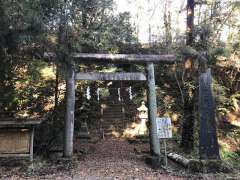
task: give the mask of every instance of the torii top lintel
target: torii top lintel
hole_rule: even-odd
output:
[[[138,54],[101,54],[83,53],[74,53],[70,55],[70,59],[71,57],[77,64],[77,62],[82,63],[94,63],[92,62],[99,63],[124,63],[128,64],[137,63],[151,63],[149,62],[156,63],[171,64],[175,62],[176,60],[176,56],[171,54],[159,55],[154,55],[150,54],[146,55]],[[48,58],[55,58],[56,56],[56,54],[52,53],[45,53],[44,56]]]

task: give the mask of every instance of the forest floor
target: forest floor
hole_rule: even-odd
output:
[[[128,143],[128,141],[121,139],[105,139],[93,143],[75,142],[75,155],[74,159],[70,161],[56,156],[51,156],[51,159],[47,161],[36,157],[33,164],[25,163],[27,164],[22,163],[23,161],[1,161],[0,174],[0,179],[58,179],[60,180],[65,179],[100,179],[152,179],[169,179],[173,180],[178,179],[226,179],[226,176],[221,176],[214,174],[202,175],[204,174],[189,174],[181,167],[169,161],[169,167],[167,168],[152,169],[145,164],[142,152],[148,152],[148,143]]]

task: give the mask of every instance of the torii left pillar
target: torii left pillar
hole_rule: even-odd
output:
[[[148,93],[148,114],[150,125],[150,150],[152,155],[160,156],[160,145],[159,140],[157,136],[157,125],[156,121],[157,111],[156,92],[155,87],[155,76],[154,69],[154,65],[152,62],[147,64],[147,75]]]
[[[66,84],[66,106],[65,125],[64,144],[64,149],[63,156],[66,157],[71,157],[73,154],[73,147],[74,129],[74,124],[75,98],[75,76],[74,65],[70,64],[67,65]]]

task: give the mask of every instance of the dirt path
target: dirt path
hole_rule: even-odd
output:
[[[179,166],[169,160],[169,169],[167,170],[173,173],[168,173],[167,171],[160,168],[155,170],[149,167],[145,164],[142,151],[148,151],[149,148],[147,143],[139,144],[129,144],[126,140],[116,139],[107,139],[96,142],[98,143],[84,143],[80,140],[75,142],[75,151],[73,160],[65,159],[61,157],[62,153],[52,154],[50,159],[43,159],[37,156],[32,164],[27,161],[12,160],[12,161],[7,160],[6,162],[0,160],[0,180],[17,180],[21,179],[24,180],[28,179],[33,180],[45,179],[56,180],[106,180],[116,180],[120,179],[135,180],[168,180],[189,179],[224,180],[231,176],[220,174],[192,174],[187,172]]]
[[[147,166],[141,158],[137,158],[136,152],[135,145],[130,144],[126,141],[118,139],[107,139],[101,141],[96,144],[90,146],[89,149],[90,153],[83,158],[83,159],[79,161],[76,172],[74,176],[75,179],[80,179],[84,177],[86,178],[101,179],[105,178],[110,179],[181,179],[183,178],[173,176],[168,174],[162,170],[154,170]],[[143,145],[142,149],[146,148],[148,147]]]
[[[156,170],[152,169],[146,165],[141,155],[140,151],[148,151],[148,144],[129,144],[126,140],[116,139],[107,139],[96,142],[98,143],[84,143],[81,141],[75,143],[75,150],[74,159],[72,160],[61,158],[62,153],[53,155],[52,154],[51,159],[44,159],[35,156],[33,164],[29,163],[29,161],[9,160],[4,161],[0,159],[0,180],[17,180],[21,179],[24,180],[28,179],[35,180],[43,179],[58,180],[106,180],[116,180],[120,179],[135,180],[165,180],[188,179],[194,179],[221,180],[228,179],[230,176],[222,174],[190,174],[174,163],[169,162],[170,166],[169,170],[173,173],[169,173],[161,168]]]
[[[4,164],[1,160],[0,173],[0,179],[8,180],[23,179],[52,179],[63,180],[70,179],[83,180],[87,179],[91,180],[114,179],[144,179],[148,180],[152,179],[163,180],[167,179],[171,180],[180,179],[186,179],[186,178],[175,176],[166,172],[162,169],[154,170],[147,166],[144,162],[143,158],[140,158],[138,150],[148,150],[148,144],[129,144],[126,140],[116,139],[107,139],[96,142],[98,143],[85,143],[75,142],[75,157],[73,161],[64,160],[59,156],[53,157],[49,162],[36,156],[33,164],[29,164],[29,160],[25,165],[22,161],[14,160]]]

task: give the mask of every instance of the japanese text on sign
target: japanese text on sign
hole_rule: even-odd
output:
[[[172,132],[171,119],[167,117],[163,117],[161,118],[156,118],[157,126],[157,134],[158,138],[163,139],[168,138],[172,138]]]

